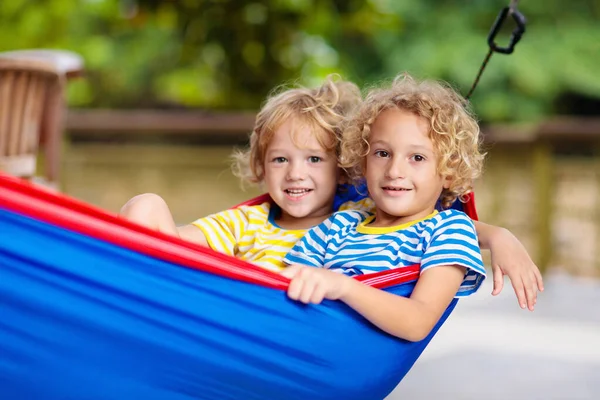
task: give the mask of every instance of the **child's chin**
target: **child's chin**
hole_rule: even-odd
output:
[[[407,210],[411,208],[412,204],[411,205],[409,201],[406,201],[410,199],[402,198],[398,198],[388,197],[381,203],[387,208],[391,210],[398,211],[403,213]]]
[[[400,217],[398,218],[403,217],[409,214],[410,214],[410,212],[409,207],[389,206],[391,207],[386,207],[386,208],[385,212],[391,216]]]
[[[307,218],[311,217],[311,210],[289,210],[292,212],[288,212],[289,215],[294,218],[299,219]]]
[[[307,207],[299,205],[294,205],[290,206],[290,204],[286,204],[285,210],[284,208],[285,213],[294,218],[304,218],[310,213],[310,209]]]

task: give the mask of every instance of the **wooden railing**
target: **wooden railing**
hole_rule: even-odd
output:
[[[68,114],[67,121],[67,132],[78,137],[100,137],[104,135],[145,136],[154,134],[169,135],[179,135],[212,138],[216,135],[220,136],[224,141],[246,139],[251,131],[254,123],[255,113],[251,112],[209,112],[193,110],[83,110],[71,109]]]
[[[529,229],[535,238],[536,262],[544,271],[548,266],[569,264],[569,268],[585,275],[600,275],[600,118],[586,118],[564,117],[545,121],[539,124],[527,126],[503,125],[491,126],[483,130],[486,134],[486,142],[493,145],[491,153],[498,155],[503,153],[504,165],[512,158],[516,158],[517,148],[522,153],[517,157],[532,157],[528,167],[521,169],[520,174],[531,173],[530,203],[534,205],[530,214],[532,218]],[[496,219],[500,207],[497,203],[506,196],[501,191],[511,186],[509,177],[500,178],[499,187],[495,192],[496,211],[490,217]],[[594,226],[583,234],[577,227]],[[500,177],[504,172],[504,168],[500,168],[497,172]],[[521,207],[518,203],[509,207]],[[577,223],[567,223],[571,219]],[[572,251],[568,249],[580,249]]]
[[[600,118],[558,118],[531,125],[491,125],[482,127],[489,155],[484,179],[477,185],[479,214],[484,220],[508,227],[524,240],[542,269],[559,264],[582,274],[600,275]],[[231,144],[246,141],[254,123],[254,113],[211,113],[199,111],[144,110],[126,111],[98,110],[70,110],[66,123],[69,136],[76,138],[91,138],[101,142],[104,138],[119,135],[139,140],[160,133],[166,145],[180,137],[212,141],[217,137],[220,144]],[[575,155],[564,156],[568,149]],[[586,228],[590,234],[583,235]]]

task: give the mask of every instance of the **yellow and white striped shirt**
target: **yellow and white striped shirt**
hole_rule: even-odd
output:
[[[285,268],[283,258],[304,235],[308,229],[288,230],[280,227],[275,223],[270,202],[266,202],[255,206],[244,206],[219,212],[197,220],[192,223],[201,229],[207,240],[208,244],[213,250],[233,256],[255,264],[269,270],[278,272]],[[372,205],[369,199],[364,199],[358,202],[348,202],[341,205],[340,210],[370,210]]]
[[[193,224],[201,229],[205,236],[210,247],[214,250],[251,262],[269,270],[277,272],[284,269],[283,258],[296,243],[306,233],[307,229],[289,230],[278,227],[270,217],[271,205],[269,201],[255,206],[244,206],[224,211],[196,220]]]

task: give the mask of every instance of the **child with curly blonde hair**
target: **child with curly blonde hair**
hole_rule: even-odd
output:
[[[259,205],[234,208],[202,218],[182,227],[176,227],[168,207],[162,198],[155,194],[145,194],[134,197],[121,210],[122,216],[149,227],[245,260],[273,271],[279,271],[284,267],[283,257],[308,229],[328,218],[333,212],[334,197],[343,171],[338,168],[338,156],[341,132],[340,125],[345,116],[361,102],[360,90],[355,84],[329,76],[320,87],[312,89],[299,87],[283,90],[271,96],[257,115],[248,150],[234,153],[233,172],[245,182],[264,185],[272,201],[266,201]]]
[[[292,265],[281,273],[292,279],[288,292],[290,298],[307,303],[320,303],[324,298],[343,301],[381,329],[392,335],[411,341],[420,341],[428,336],[455,297],[463,297],[475,292],[485,277],[476,231],[472,221],[462,212],[453,209],[435,210],[438,199],[446,209],[458,198],[472,191],[472,182],[481,174],[484,156],[480,151],[480,130],[464,99],[448,86],[434,81],[416,81],[407,75],[400,75],[390,87],[372,91],[345,128],[341,149],[341,160],[353,181],[365,180],[376,209],[371,213],[363,211],[339,211],[313,229],[285,256],[285,262]],[[405,267],[420,263],[421,273],[412,294],[407,298],[369,287],[350,277]]]

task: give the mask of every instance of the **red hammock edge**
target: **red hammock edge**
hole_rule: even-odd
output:
[[[289,284],[289,279],[271,271],[266,270],[250,263],[142,226],[121,218],[96,207],[62,194],[57,193],[29,182],[0,173],[0,207],[19,214],[53,225],[114,244],[140,253],[183,266],[229,278],[276,289],[286,290]],[[360,276],[356,278],[366,284],[379,288],[389,287],[417,279],[420,271],[419,264],[403,268]],[[242,204],[258,204],[269,199],[267,194],[248,201]]]

